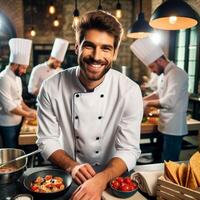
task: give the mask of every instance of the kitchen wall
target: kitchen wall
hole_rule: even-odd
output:
[[[57,10],[56,14],[52,16],[48,12],[48,3],[51,1],[43,0],[23,0],[0,0],[0,11],[2,11],[7,15],[14,26],[16,30],[18,37],[24,37],[32,39],[34,44],[52,44],[55,37],[59,37],[68,39],[71,43],[75,43],[74,33],[71,26],[72,24],[74,5],[74,0],[54,0],[53,2]],[[131,52],[129,48],[130,44],[135,40],[125,37],[129,26],[136,20],[136,16],[139,11],[139,0],[121,0],[120,2],[122,5],[123,12],[123,16],[120,20],[123,25],[125,32],[119,52],[120,52],[118,57],[115,63],[115,68],[119,70],[121,69],[121,66],[127,66],[129,73],[130,77],[139,82],[140,82],[143,75],[148,75],[148,72],[146,68]],[[162,0],[143,0],[143,11],[144,11],[146,20],[148,21],[151,15],[151,14],[160,3],[162,3]],[[96,9],[98,5],[99,0],[78,0],[78,8],[81,15],[87,11]],[[102,0],[102,7],[113,14],[115,14],[116,0]],[[169,32],[167,31],[161,31],[162,37],[161,45],[163,48],[166,54],[168,54]],[[186,0],[190,5],[199,12],[200,10],[200,0]],[[60,22],[60,26],[56,28],[51,24],[56,16],[57,16]],[[37,36],[33,37],[30,36],[30,29],[32,25],[33,25],[37,32]]]

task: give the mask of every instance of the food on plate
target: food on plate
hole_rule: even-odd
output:
[[[124,191],[122,192],[132,191],[136,189],[137,189],[137,187],[136,183],[133,182],[130,177],[124,177],[126,178],[121,177],[117,177],[110,182],[111,187],[112,187],[117,190]]]
[[[147,117],[147,121],[152,124],[158,124],[158,117]]]
[[[16,171],[18,168],[17,167],[13,165],[14,166],[8,165],[10,166],[1,167],[0,170],[0,174],[3,173],[10,173]]]
[[[42,193],[46,193],[57,192],[63,190],[65,187],[63,180],[61,177],[54,177],[51,175],[47,175],[44,177],[38,176],[31,184],[30,189],[34,192]]]
[[[182,163],[180,164],[175,162],[169,161],[170,162],[165,162],[165,168],[164,166],[165,172],[165,178],[179,185],[195,190],[199,187],[200,187],[200,153],[198,152],[196,152],[190,159],[189,163],[188,164]]]

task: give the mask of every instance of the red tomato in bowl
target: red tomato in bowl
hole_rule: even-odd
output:
[[[114,180],[111,182],[112,187],[116,189],[119,189],[120,185],[120,183],[118,181]]]
[[[123,183],[124,181],[123,177],[116,177],[118,178],[114,179],[120,183]]]
[[[124,183],[131,184],[132,182],[131,178],[129,177],[125,177],[124,179]]]
[[[119,189],[122,191],[130,191],[130,188],[128,184],[124,184],[122,185],[121,185]]]

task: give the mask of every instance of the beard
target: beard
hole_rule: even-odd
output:
[[[16,70],[14,72],[15,75],[19,77],[20,77],[24,74],[20,73],[19,68],[20,67],[16,68]]]
[[[56,69],[57,68],[54,64],[53,62],[49,62],[48,65],[51,69]]]
[[[111,69],[112,65],[112,63],[106,60],[96,60],[93,58],[89,56],[90,57],[84,57],[83,59],[79,58],[79,65],[83,73],[81,73],[84,77],[86,79],[90,81],[97,81],[103,78],[106,73]],[[103,67],[101,71],[91,70],[87,65],[104,65],[104,69]],[[98,70],[98,66],[97,69]],[[101,69],[101,66],[100,67]]]

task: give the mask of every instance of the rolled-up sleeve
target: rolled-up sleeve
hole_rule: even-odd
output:
[[[40,93],[37,99],[38,103],[38,118],[39,124],[38,122],[37,143],[38,147],[42,150],[42,154],[47,160],[51,154],[57,150],[62,148],[60,142],[59,143],[60,131],[59,126],[55,115],[52,109],[51,103],[51,99],[48,94],[48,89],[46,86],[45,81],[40,91]]]
[[[38,81],[39,74],[37,72],[36,68],[33,68],[32,72],[31,73],[30,80],[29,78],[28,91],[29,93],[33,94],[39,89],[38,84],[39,79]]]
[[[133,89],[129,89],[129,90],[124,98],[124,106],[122,118],[118,126],[117,132],[117,136],[115,144],[117,150],[115,155],[113,156],[119,158],[123,160],[126,164],[129,171],[135,167],[136,163],[136,162],[139,157],[141,152],[140,149],[140,141],[141,123],[143,115],[143,104],[141,92],[139,86],[138,86]]]
[[[12,94],[10,92],[10,84],[11,84],[9,79],[5,78],[0,78],[0,101],[1,107],[2,107],[4,111],[8,113],[19,106],[20,106],[21,102],[21,98],[17,99],[13,99]]]

